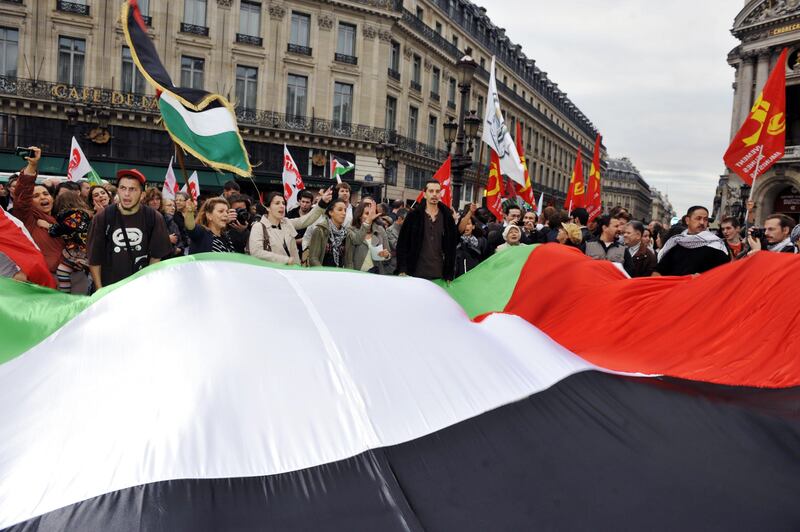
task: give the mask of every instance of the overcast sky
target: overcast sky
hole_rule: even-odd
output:
[[[730,33],[734,18],[745,3],[740,0],[575,0],[556,2],[549,0],[472,0],[487,9],[487,14],[496,25],[503,27],[511,40],[522,45],[524,53],[546,72],[600,130],[610,157],[629,157],[650,185],[668,193],[675,209],[681,214],[692,204],[711,205],[719,176],[724,170],[722,156],[728,145],[731,120],[733,69],[726,64],[727,53],[738,44]]]

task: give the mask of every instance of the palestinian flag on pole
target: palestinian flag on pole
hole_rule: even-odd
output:
[[[342,181],[341,177],[354,169],[356,165],[334,155],[331,155],[330,162],[330,176],[336,179],[337,183],[341,183]]]
[[[174,142],[208,166],[220,171],[228,171],[244,177],[251,176],[252,170],[248,156],[239,132],[233,107],[222,95],[207,92],[203,90],[178,87],[174,85],[169,74],[158,56],[155,46],[149,36],[136,0],[127,0],[122,4],[121,21],[126,43],[130,48],[133,61],[146,80],[155,88],[159,96],[158,103],[165,127]]]
[[[280,267],[237,254],[204,254],[161,262],[90,297],[71,296],[0,278],[0,527],[15,530],[342,530],[795,530],[800,528],[800,417],[800,335],[795,334],[796,298],[785,290],[786,280],[800,278],[800,257],[766,252],[698,276],[630,279],[608,262],[593,261],[567,246],[516,247],[493,257],[449,285],[322,268]],[[352,328],[364,309],[362,300],[341,295],[363,293],[393,304],[382,309],[381,319],[399,331],[429,332],[390,339],[381,327]],[[235,300],[237,312],[197,312],[197,301],[209,301],[215,293],[247,294]],[[193,335],[177,335],[152,323],[172,323],[176,315],[193,316]],[[229,337],[211,331],[255,329],[260,334],[240,336],[232,350]],[[282,309],[263,320],[263,301],[278,298]],[[611,313],[574,312],[587,301]],[[696,314],[714,300],[714,318]],[[747,316],[747,342],[737,325]]]

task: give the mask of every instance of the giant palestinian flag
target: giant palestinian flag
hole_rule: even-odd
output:
[[[574,249],[550,244],[506,250],[446,287],[415,279],[328,270],[279,267],[238,255],[208,254],[161,262],[86,299],[0,278],[0,528],[19,530],[210,531],[214,530],[465,531],[524,530],[800,530],[800,337],[797,333],[797,300],[785,287],[800,276],[800,258],[766,252],[696,277],[628,279],[609,263],[589,260]],[[373,301],[389,301],[376,316]],[[191,328],[179,320],[191,315]]]
[[[252,175],[249,158],[238,130],[234,109],[224,96],[198,89],[179,87],[174,85],[168,72],[159,58],[156,48],[148,33],[136,0],[127,0],[121,7],[121,22],[126,42],[130,48],[133,61],[146,80],[155,88],[159,96],[158,105],[162,115],[164,125],[174,142],[201,161],[214,169],[228,171],[244,177]]]

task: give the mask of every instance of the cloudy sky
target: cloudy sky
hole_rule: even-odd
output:
[[[485,7],[494,24],[505,28],[511,40],[522,45],[527,56],[533,58],[599,129],[611,157],[629,157],[650,185],[668,193],[676,210],[683,213],[690,204],[711,205],[719,175],[725,169],[721,158],[728,145],[731,120],[733,69],[726,64],[727,53],[738,43],[729,33],[734,18],[745,3],[741,0],[574,0],[559,2],[548,0],[473,0]]]

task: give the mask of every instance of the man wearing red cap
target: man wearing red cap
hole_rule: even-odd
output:
[[[163,217],[150,207],[141,204],[146,180],[143,174],[137,170],[120,170],[117,174],[117,192],[119,199],[118,205],[110,205],[96,215],[92,222],[89,235],[89,267],[96,289],[124,279],[148,265],[159,261],[170,254],[171,246]]]

